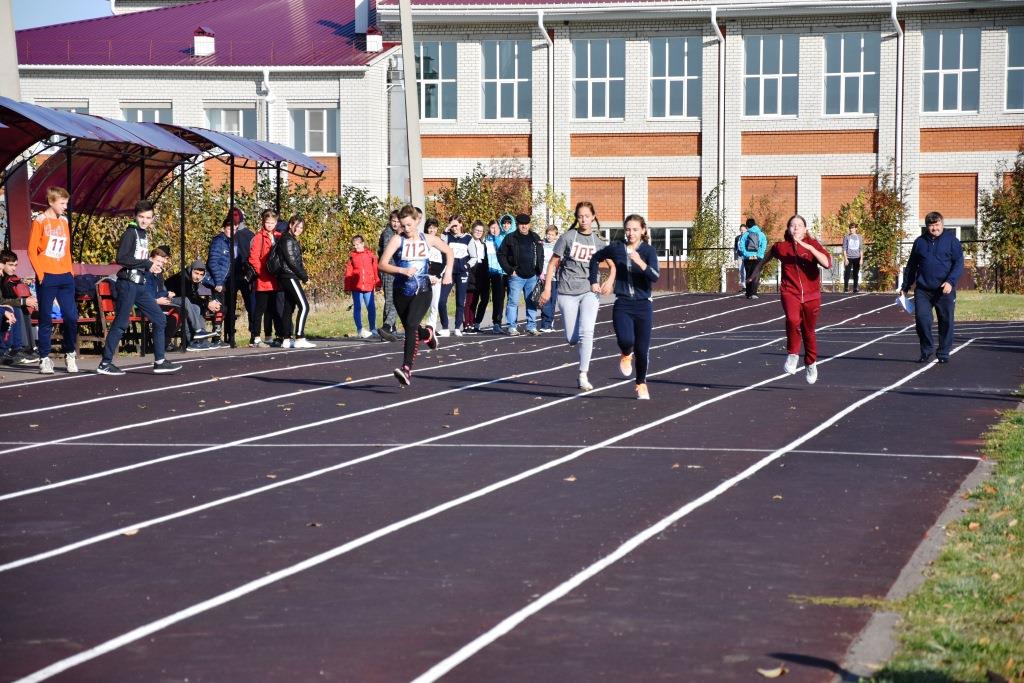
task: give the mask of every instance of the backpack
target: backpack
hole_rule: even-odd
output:
[[[746,237],[746,252],[756,252],[759,250],[760,242],[760,236],[756,231],[748,230]]]
[[[279,246],[282,240],[278,240],[270,250],[266,264],[267,271],[272,275],[276,275],[282,271],[283,267],[283,261],[279,252]]]

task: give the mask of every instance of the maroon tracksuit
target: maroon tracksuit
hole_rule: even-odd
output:
[[[765,262],[774,257],[781,262],[781,300],[786,318],[787,350],[788,354],[799,354],[802,336],[804,348],[804,363],[808,365],[815,363],[817,358],[816,334],[815,329],[820,306],[820,265],[810,252],[799,246],[787,235],[784,241],[775,243],[765,258]],[[832,264],[831,255],[820,243],[808,235],[803,240],[828,257],[828,268]]]

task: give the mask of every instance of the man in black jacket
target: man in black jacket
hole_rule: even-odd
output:
[[[205,341],[215,334],[205,329],[205,312],[216,313],[221,310],[221,303],[215,298],[206,299],[200,296],[198,288],[202,283],[212,289],[213,281],[207,277],[206,263],[197,259],[191,264],[187,276],[180,273],[165,278],[165,285],[173,305],[183,308],[188,325],[188,336],[186,350],[199,351],[211,348]]]
[[[508,300],[506,306],[506,321],[508,328],[507,334],[514,336],[520,334],[517,325],[519,298],[525,296],[527,334],[535,336],[539,334],[537,327],[538,308],[530,295],[537,285],[543,262],[543,246],[541,238],[530,229],[530,216],[526,214],[516,215],[517,230],[505,237],[498,251],[498,260],[505,273],[509,276],[508,285]]]
[[[129,324],[133,307],[137,305],[148,320],[152,323],[154,351],[154,374],[169,374],[181,370],[181,366],[165,359],[165,314],[157,303],[146,282],[146,272],[160,273],[167,260],[159,256],[150,257],[148,230],[154,219],[154,206],[151,201],[141,200],[136,204],[135,221],[129,224],[120,241],[115,262],[122,266],[118,272],[115,287],[116,309],[115,319],[107,334],[101,360],[96,373],[108,375],[121,375],[125,372],[112,363],[122,337]]]

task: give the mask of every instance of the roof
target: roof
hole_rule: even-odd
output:
[[[246,0],[207,0],[190,4],[22,30],[16,33],[19,65],[76,65],[218,67],[259,66],[364,67],[381,55],[365,52],[365,38],[354,31],[354,2],[342,0],[261,0],[257,3]],[[199,27],[216,34],[216,53],[203,57],[192,57],[193,35]]]

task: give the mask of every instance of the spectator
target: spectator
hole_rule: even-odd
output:
[[[858,227],[857,222],[850,222],[849,227],[849,233],[843,237],[842,247],[844,262],[844,293],[848,291],[849,280],[853,279],[853,293],[858,293],[859,275],[862,251],[862,243],[861,236],[857,233]]]
[[[919,362],[927,362],[934,351],[939,363],[948,364],[954,336],[954,319],[957,281],[964,271],[964,258],[961,244],[952,231],[945,231],[943,215],[934,211],[927,214],[925,218],[926,233],[914,241],[904,274],[901,288],[904,295],[914,286],[915,325],[920,345]],[[932,308],[938,316],[938,329],[939,337],[937,351],[932,332]]]
[[[507,334],[514,336],[519,334],[517,324],[519,297],[524,296],[526,304],[526,332],[530,335],[538,335],[537,322],[538,311],[537,306],[531,295],[538,282],[544,257],[540,237],[530,229],[530,215],[520,213],[516,218],[517,230],[505,238],[498,252],[498,259],[504,271],[508,276],[508,300],[506,307]]]
[[[357,333],[360,338],[369,338],[379,333],[376,322],[375,290],[381,285],[382,279],[379,273],[377,255],[365,248],[365,240],[360,234],[353,238],[344,280],[345,291],[351,293],[353,299],[354,317]],[[367,313],[368,331],[362,327],[362,310],[365,306]]]
[[[455,336],[463,336],[464,310],[466,301],[468,280],[469,245],[473,239],[470,235],[463,232],[463,219],[459,216],[452,216],[449,220],[448,229],[445,234],[445,239],[452,251],[454,260],[453,269],[453,281],[451,285],[442,285],[441,289],[438,309],[441,327],[437,332],[440,337],[449,337],[449,318],[447,308],[448,298],[453,288],[456,292],[455,311],[455,325],[453,329]]]
[[[378,336],[385,341],[393,342],[397,340],[396,332],[397,314],[394,303],[394,275],[390,273],[381,273],[384,299],[384,311],[382,324],[378,329]],[[398,216],[398,210],[391,212],[388,222],[383,229],[379,238],[377,254],[379,259],[390,239],[401,231],[401,226]]]
[[[283,290],[284,308],[281,315],[283,340],[282,344],[284,348],[313,348],[317,345],[308,341],[305,336],[305,327],[310,309],[302,284],[307,283],[309,279],[302,258],[302,249],[298,239],[304,230],[304,222],[301,216],[295,215],[287,223],[288,228],[281,236],[276,247],[280,255],[281,264],[278,273],[278,280]],[[293,325],[292,317],[297,308],[298,314]]]
[[[740,231],[734,240],[734,259],[737,261],[739,289],[738,293],[741,294],[745,293],[746,269],[744,255],[740,247],[741,241],[745,239],[745,234],[747,230],[747,226],[745,223],[740,225]]]
[[[766,237],[753,217],[749,217],[746,222],[747,229],[743,239],[739,241],[739,247],[743,257],[745,270],[747,274],[745,294],[747,299],[755,299],[759,298],[757,294],[760,276],[760,269],[754,277],[750,277],[755,268],[764,257],[767,245]]]
[[[432,334],[436,334],[439,313],[438,309],[442,284],[441,275],[446,269],[445,253],[435,246],[432,241],[428,241],[428,280],[431,286],[431,301],[429,310],[427,314],[427,326],[433,330]],[[424,224],[424,233],[429,237],[438,237],[439,224],[435,218],[428,218]]]
[[[254,283],[246,279],[246,265],[249,260],[253,232],[245,223],[244,213],[236,206],[223,221],[221,232],[214,237],[209,246],[207,258],[207,263],[214,296],[223,303],[227,305],[229,274],[233,274],[233,284],[236,292],[241,294],[246,313],[250,334],[256,337],[259,333],[255,313],[255,296]],[[232,302],[228,307],[232,324],[237,295],[232,295]],[[233,328],[229,334],[224,335],[229,341],[233,340]],[[233,256],[231,242],[233,233],[235,242]]]
[[[0,363],[5,365],[24,366],[38,365],[41,361],[38,355],[32,352],[31,333],[31,313],[38,308],[38,299],[32,295],[28,285],[17,276],[18,257],[13,251],[3,250],[0,254],[0,304],[10,308],[14,320],[6,335],[0,337]]]
[[[68,373],[78,373],[76,349],[77,327],[77,305],[70,250],[70,231],[65,214],[69,198],[68,190],[54,185],[46,190],[48,208],[33,220],[28,245],[28,256],[34,270],[36,279],[36,294],[39,306],[38,319],[38,352],[41,374],[53,374],[54,368],[50,355],[53,324],[53,301],[57,300],[62,313],[62,349],[65,355],[65,366]]]
[[[557,292],[557,269],[552,274],[552,280],[550,290],[552,294],[541,308],[541,319],[540,330],[543,334],[553,332],[553,322]],[[549,263],[554,251],[554,246],[558,237],[558,230],[556,226],[550,224],[545,231],[545,238],[542,244],[544,255],[544,260],[541,271],[541,281],[545,284]]]
[[[250,328],[251,338],[248,346],[255,348],[266,348],[272,344],[266,343],[260,335],[261,323],[264,336],[269,340],[273,328],[278,332],[275,346],[281,346],[280,318],[276,303],[276,294],[280,286],[276,277],[266,266],[275,242],[275,229],[277,225],[278,214],[273,209],[266,209],[261,214],[262,230],[252,239],[248,263],[257,272],[254,284],[256,295],[254,321]]]
[[[180,273],[167,277],[164,282],[172,303],[182,309],[187,324],[186,333],[186,351],[202,351],[214,348],[206,341],[215,335],[212,331],[207,331],[205,317],[207,313],[215,315],[222,309],[221,302],[214,297],[204,298],[199,293],[200,284],[211,288],[212,282],[207,273],[206,264],[198,259],[191,262],[187,275]]]
[[[471,240],[468,246],[467,276],[467,294],[464,313],[465,331],[475,333],[480,333],[479,323],[487,306],[489,289],[489,282],[486,246],[483,239],[485,231],[485,227],[482,221],[477,220],[473,223],[471,231]]]
[[[151,201],[141,200],[136,205],[134,222],[130,223],[121,238],[115,261],[123,267],[117,272],[115,287],[116,310],[114,322],[108,331],[100,364],[96,373],[108,375],[121,375],[125,373],[112,362],[123,335],[128,326],[133,307],[137,306],[152,324],[154,351],[154,374],[165,374],[177,372],[182,367],[165,358],[165,316],[146,285],[146,273],[160,273],[166,261],[161,256],[150,257],[148,230],[154,220],[154,206]]]
[[[488,227],[489,234],[485,239],[485,246],[487,254],[488,273],[492,311],[492,331],[496,334],[502,334],[502,317],[505,313],[504,308],[508,278],[501,266],[498,256],[498,250],[506,236],[514,230],[514,218],[510,215],[504,215],[500,221],[492,221]],[[482,321],[483,311],[478,308],[477,315],[478,323]]]

